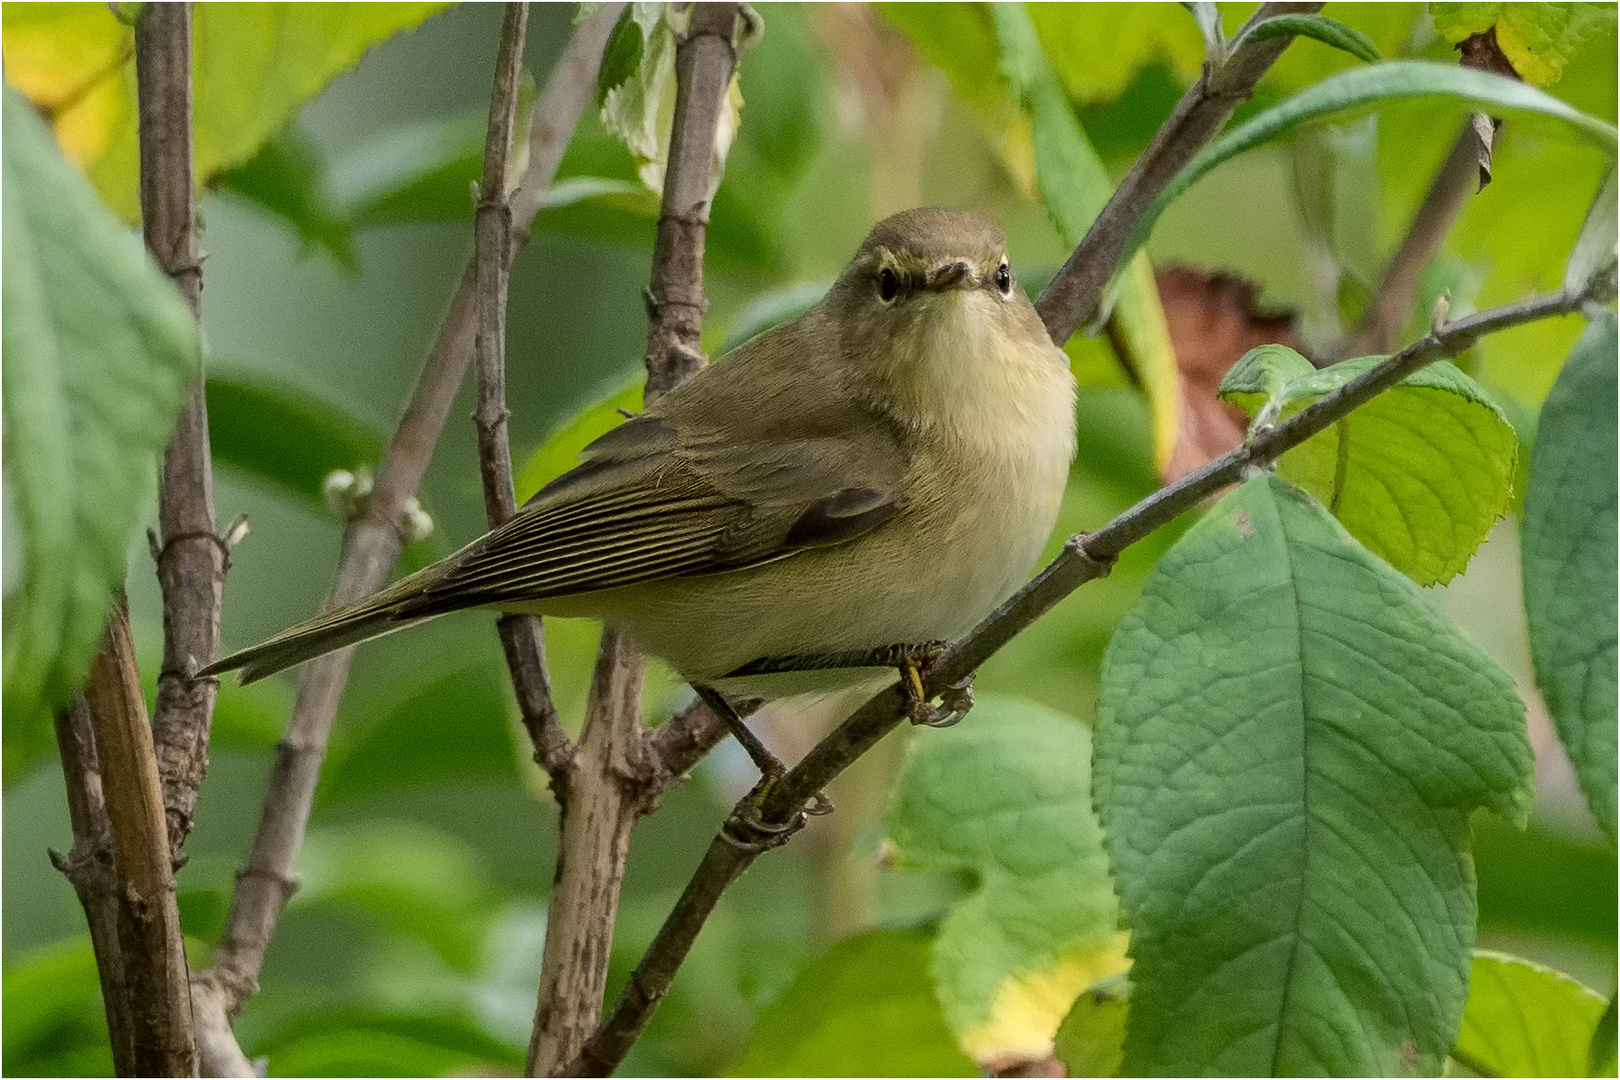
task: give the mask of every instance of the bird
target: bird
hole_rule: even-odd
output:
[[[873,678],[887,661],[907,673],[912,700],[921,692],[917,658],[967,632],[1027,581],[1055,525],[1075,450],[1075,384],[1067,362],[1012,273],[1003,230],[972,212],[924,206],[878,221],[823,299],[798,316],[737,346],[582,450],[580,464],[542,488],[507,522],[445,558],[353,604],[327,612],[206,667],[201,676],[239,670],[243,684],[415,623],[463,609],[598,619],[673,668],[743,736],[733,703],[841,688]],[[945,722],[927,703],[909,700],[916,722]],[[961,695],[945,701],[952,716],[965,710]]]

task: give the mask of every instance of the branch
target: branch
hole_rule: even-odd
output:
[[[138,1073],[133,1056],[131,1007],[119,938],[119,909],[113,875],[109,829],[89,708],[81,694],[55,716],[55,731],[63,768],[74,844],[67,856],[51,849],[50,860],[73,886],[87,918],[108,1025],[116,1076],[132,1076]]]
[[[286,734],[278,750],[253,849],[239,882],[213,967],[202,976],[216,987],[225,1013],[234,1018],[257,990],[257,978],[281,911],[296,885],[294,873],[325,748],[353,658],[351,648],[321,658],[306,666]],[[470,264],[451,302],[410,401],[380,465],[374,487],[362,512],[348,526],[330,604],[337,606],[362,598],[383,585],[403,545],[400,526],[413,501],[474,352],[475,276]],[[536,103],[529,166],[512,203],[524,207],[516,222],[525,236],[543,191],[550,185],[570,134],[593,95],[603,48],[619,9],[611,3],[579,26]]]
[[[561,839],[526,1075],[551,1075],[574,1058],[599,1023],[612,936],[631,832],[637,820],[655,806],[669,774],[650,761],[640,727],[640,699],[646,663],[614,630],[604,630],[578,750],[567,777]],[[646,400],[652,401],[701,369],[706,362],[700,350],[704,247],[714,176],[714,142],[737,61],[733,40],[740,8],[737,3],[694,3],[689,9],[690,24],[678,43],[675,62],[676,88],[669,153],[647,300],[649,315]]]
[[[223,585],[229,558],[216,530],[207,411],[201,372],[183,407],[162,470],[159,503],[161,547],[154,545],[163,600],[164,652],[153,718],[154,739],[162,783],[171,853],[178,861],[191,828],[198,789],[206,773],[209,737],[218,680],[190,678],[190,673],[217,658]],[[196,318],[200,312],[201,270],[198,250],[191,138],[191,16],[189,3],[153,6],[136,22],[135,43],[139,109],[140,177],[143,233],[149,251],[174,282]]]
[[[1425,269],[1439,253],[1446,238],[1476,187],[1480,143],[1471,118],[1462,127],[1445,162],[1441,165],[1402,242],[1385,271],[1376,293],[1354,334],[1336,353],[1341,357],[1373,355],[1389,351],[1410,320]]]
[[[475,414],[482,484],[488,524],[492,530],[506,523],[516,511],[505,397],[506,313],[512,245],[512,216],[506,187],[528,15],[527,3],[509,3],[506,8],[490,110],[475,227],[475,276],[477,299],[475,354],[478,400]],[[534,616],[506,615],[496,621],[521,715],[535,749],[535,758],[555,780],[565,768],[573,750],[551,697],[541,621]]]
[[[63,757],[70,784],[80,789],[68,799],[75,826],[76,850],[81,835],[90,841],[87,860],[63,866],[77,889],[97,895],[95,913],[86,905],[94,936],[109,916],[116,924],[119,963],[101,977],[120,984],[123,1000],[105,1002],[121,1076],[196,1076],[197,1068],[188,980],[161,789],[126,610],[121,598],[109,619],[102,645],[92,664],[83,695],[90,739],[84,740],[75,705],[69,708],[72,740],[58,738],[71,755]],[[92,824],[96,798],[91,784],[77,784],[98,766],[108,860],[97,853],[100,824]]]
[[[1260,41],[1246,41],[1218,67],[1207,61],[1200,79],[1190,87],[1115,192],[1064,266],[1035,303],[1053,340],[1061,347],[1079,327],[1093,321],[1131,233],[1147,208],[1182,168],[1220,131],[1237,107],[1251,96],[1255,85],[1292,40],[1289,36]],[[1321,9],[1322,3],[1263,3],[1244,27],[1280,14],[1313,13]]]
[[[1329,427],[1372,398],[1433,361],[1465,351],[1482,335],[1540,319],[1575,312],[1591,301],[1611,299],[1616,284],[1612,273],[1582,293],[1553,293],[1489,310],[1436,328],[1431,334],[1276,426],[1256,432],[1248,442],[1152,494],[1096,532],[1071,537],[1058,557],[959,643],[948,649],[924,675],[925,692],[932,695],[971,674],[1019,633],[1086,582],[1105,575],[1122,551],[1241,478],[1250,469],[1269,466],[1283,453]],[[608,1020],[569,1068],[569,1075],[608,1076],[615,1070],[647,1023],[721,895],[760,853],[739,848],[722,834],[715,838],[684,892],[628,982]],[[903,720],[903,705],[897,684],[878,693],[837,728],[767,792],[757,811],[766,824],[784,825],[796,820],[817,792]]]

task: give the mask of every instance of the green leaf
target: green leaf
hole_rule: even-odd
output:
[[[26,716],[64,703],[80,683],[98,644],[114,590],[123,583],[125,554],[155,491],[157,461],[172,437],[174,418],[198,363],[198,327],[173,286],[100,203],[83,178],[61,155],[50,132],[25,99],[7,86],[4,93],[3,383],[7,475],[20,522],[26,563],[19,616],[8,617],[4,666],[4,709]]]
[[[1448,581],[1464,568],[1494,522],[1507,511],[1517,456],[1517,439],[1503,412],[1476,383],[1447,361],[1425,367],[1353,412],[1344,420],[1283,455],[1277,471],[1323,501],[1358,540],[1421,585]],[[1269,345],[1249,352],[1222,382],[1221,395],[1257,415],[1270,399],[1282,420],[1376,366],[1383,357],[1353,359],[1318,371],[1302,357],[1283,346]]]
[[[1068,1077],[1110,1077],[1118,1075],[1123,1057],[1123,1046],[1129,1009],[1130,985],[1128,974],[1120,974],[1101,981],[1082,992],[1064,1019],[1055,1039],[1054,1056],[1063,1063]]]
[[[1096,735],[1095,791],[1135,957],[1123,1072],[1127,1075],[1438,1075],[1463,1013],[1476,909],[1467,817],[1480,805],[1523,821],[1530,798],[1533,760],[1513,679],[1457,631],[1415,585],[1360,547],[1315,501],[1275,477],[1260,477],[1224,498],[1159,562],[1138,605],[1121,623],[1105,659]]]
[[[3,1055],[0,1066],[8,1076],[112,1076],[113,1066],[94,953],[88,936],[81,936],[8,958],[4,974]]]
[[[623,385],[600,397],[581,411],[545,440],[521,468],[515,482],[516,496],[520,504],[530,498],[545,485],[578,465],[580,452],[592,441],[623,423],[627,412],[638,412],[643,404],[645,376],[638,374]]]
[[[1157,197],[1138,223],[1122,256],[1127,258],[1140,248],[1165,208],[1202,177],[1232,157],[1284,135],[1301,124],[1352,109],[1401,99],[1440,96],[1487,108],[1494,115],[1506,112],[1536,113],[1564,120],[1575,132],[1613,157],[1618,136],[1614,125],[1596,119],[1535,88],[1501,76],[1429,61],[1401,60],[1345,70],[1319,82],[1231,130],[1199,153]]]
[[[1382,57],[1375,43],[1365,34],[1336,20],[1319,15],[1279,15],[1256,24],[1245,36],[1245,40],[1262,41],[1281,37],[1298,36],[1316,40],[1348,53],[1368,63],[1378,63]]]
[[[1612,841],[1616,838],[1617,580],[1615,563],[1617,486],[1611,463],[1616,457],[1617,343],[1616,316],[1610,311],[1595,320],[1577,342],[1544,406],[1532,458],[1522,526],[1524,592],[1532,656],[1539,685],[1596,820]]]
[[[324,505],[323,483],[332,471],[370,469],[380,460],[385,439],[374,427],[295,383],[239,369],[233,372],[210,371],[206,386],[213,460],[241,470],[318,505]]]
[[[431,118],[395,128],[375,137],[335,163],[331,172],[334,197],[356,229],[410,221],[471,222],[474,208],[473,188],[480,176],[488,117],[470,112],[463,115]]]
[[[1044,51],[1070,99],[1085,105],[1116,101],[1148,66],[1166,62],[1180,80],[1189,82],[1197,76],[1208,51],[1200,23],[1173,4],[1033,4],[1026,5]]]
[[[1558,81],[1564,70],[1588,39],[1615,22],[1615,6],[1607,3],[1431,3],[1435,32],[1453,45],[1495,26],[1497,44],[1513,65],[1516,73],[1531,85],[1544,88]]]
[[[930,936],[921,930],[876,930],[841,942],[804,968],[779,1000],[761,1010],[745,1057],[736,1074],[746,1076],[978,1076],[975,1065],[958,1050],[935,999],[929,975]]]
[[[1052,220],[1065,245],[1077,245],[1112,194],[1113,186],[1102,163],[1079,124],[1051,70],[1024,4],[992,4],[991,16],[1000,50],[1002,71],[1031,119],[1037,181]],[[1122,275],[1114,303],[1114,322],[1125,360],[1146,390],[1154,415],[1155,459],[1161,469],[1168,463],[1175,446],[1180,413],[1180,390],[1174,350],[1149,261],[1144,255],[1132,261]]]
[[[326,250],[343,268],[356,273],[359,267],[353,241],[353,226],[333,195],[328,166],[320,147],[294,122],[264,144],[252,158],[220,178],[219,187],[241,197],[292,224],[306,249],[316,247]]]
[[[381,3],[360,5],[221,4],[197,6],[193,19],[194,172],[199,189],[245,162],[336,76],[354,66],[368,49],[447,6],[441,3]],[[104,8],[92,27],[70,14],[34,27],[24,41],[8,31],[6,49],[7,78],[19,66],[28,74],[19,84],[34,101],[46,106],[65,92],[68,107],[52,113],[74,160],[89,176],[108,206],[128,222],[139,220],[137,115],[131,32]],[[107,49],[80,49],[72,38],[90,31]]]
[[[1078,721],[1029,702],[991,698],[976,706],[971,722],[912,741],[886,820],[898,866],[971,871],[980,887],[944,916],[934,947],[933,972],[943,1010],[964,1049],[977,1060],[1046,1056],[1061,1018],[1080,989],[1124,968],[1122,942],[1116,934],[1117,912],[1100,833],[1091,805],[1089,729]]]
[[[639,66],[644,50],[644,34],[633,18],[634,9],[627,5],[617,19],[607,43],[599,70],[596,103],[598,110],[602,107],[609,92],[618,88],[634,75]]]
[[[1474,953],[1467,1004],[1453,1055],[1475,1072],[1485,1076],[1540,1077],[1587,1076],[1588,1049],[1608,1001],[1567,975],[1520,958],[1497,952],[1481,950]]]
[[[888,21],[906,35],[922,57],[945,72],[956,95],[965,101],[983,108],[992,108],[1005,103],[1004,87],[985,76],[999,66],[995,31],[990,18],[992,5],[981,3],[908,3],[880,3],[878,7]]]

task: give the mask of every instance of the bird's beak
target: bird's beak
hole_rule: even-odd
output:
[[[931,291],[942,291],[952,288],[971,288],[976,286],[975,275],[972,268],[967,262],[958,261],[945,264],[929,272],[926,281],[926,288]]]

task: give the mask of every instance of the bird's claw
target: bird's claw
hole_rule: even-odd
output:
[[[894,661],[901,674],[901,690],[905,705],[905,714],[913,725],[943,728],[953,726],[965,717],[973,706],[972,675],[947,686],[939,695],[940,705],[934,706],[924,687],[922,673],[945,653],[949,646],[944,642],[929,642],[918,645],[898,647]]]
[[[832,812],[834,806],[824,793],[818,792],[811,803],[797,810],[785,823],[765,822],[760,815],[760,810],[771,787],[781,776],[767,776],[730,814],[721,829],[721,835],[730,845],[747,854],[756,855],[783,845],[797,832],[805,826],[808,816],[821,816]]]

